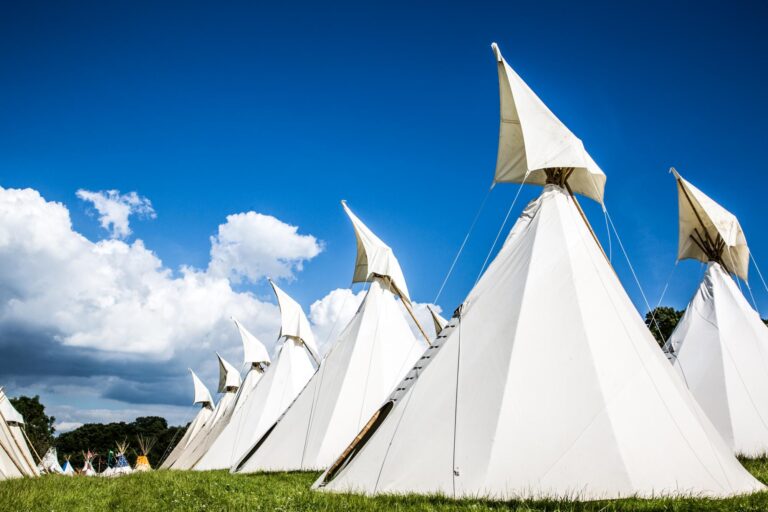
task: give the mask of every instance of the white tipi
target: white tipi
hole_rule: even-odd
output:
[[[678,188],[680,237],[678,259],[694,259],[707,263],[707,268],[702,281],[665,348],[689,388],[722,436],[735,453],[748,456],[760,456],[768,453],[768,329],[740,291],[729,272],[746,280],[750,253],[738,219],[684,179],[673,169]]]
[[[51,446],[47,451],[38,465],[37,469],[42,474],[61,474],[65,472],[58,460],[57,451],[55,447]]]
[[[193,469],[199,470],[228,469],[231,464],[231,457],[235,436],[230,434],[242,425],[245,408],[243,406],[248,402],[248,398],[255,389],[271,362],[267,349],[262,343],[239,322],[232,318],[240,334],[244,351],[244,364],[248,365],[249,370],[238,393],[233,412],[227,424],[222,426],[206,452],[196,464]]]
[[[328,467],[360,430],[368,419],[383,403],[395,386],[405,375],[424,350],[424,345],[415,339],[396,299],[410,301],[401,269],[391,249],[374,234],[342,203],[356,233],[358,253],[353,282],[368,282],[370,287],[358,310],[327,353],[318,370],[296,400],[276,424],[257,440],[235,470],[241,472],[302,470],[318,470]]]
[[[439,337],[343,454],[316,482],[316,487],[335,492],[394,493],[440,493],[455,497],[487,497],[505,499],[528,497],[563,497],[586,500],[632,496],[682,495],[726,496],[765,488],[738,463],[667,361],[638,314],[597,243],[569,188],[601,201],[605,176],[585,152],[581,141],[559,122],[502,58],[495,45],[500,80],[502,120],[496,181],[531,182],[532,177],[545,183],[544,192],[527,206],[498,254]]]
[[[0,387],[0,413],[4,420],[4,426],[0,426],[0,428],[7,429],[5,434],[9,436],[7,446],[24,476],[38,476],[40,473],[29,447],[24,430],[24,420],[22,416],[11,403],[9,398],[5,395],[4,390]]]
[[[199,432],[191,441],[187,449],[183,451],[175,463],[171,465],[171,469],[180,469],[185,470],[192,469],[207,451],[222,429],[226,427],[233,412],[238,390],[242,382],[238,369],[228,362],[217,353],[219,365],[219,377],[218,392],[223,394],[215,408],[212,416]]]
[[[213,415],[214,403],[210,393],[205,385],[193,371],[189,369],[192,378],[194,389],[194,395],[193,404],[200,404],[201,407],[197,414],[188,427],[185,433],[161,465],[161,469],[169,469],[186,449],[205,424],[210,420]]]
[[[230,467],[241,459],[266,430],[274,424],[305,386],[316,370],[312,363],[319,359],[314,337],[308,321],[299,304],[290,297],[274,283],[270,281],[277,298],[281,316],[280,346],[276,361],[270,366],[255,388],[242,403],[237,421],[232,421],[223,431],[209,453],[205,465],[201,464],[197,469],[208,469]]]

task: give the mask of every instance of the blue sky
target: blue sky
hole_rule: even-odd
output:
[[[595,2],[348,3],[316,4],[81,2],[33,2],[7,4],[0,27],[0,187],[33,188],[47,200],[66,204],[75,230],[94,242],[108,237],[87,203],[74,196],[77,189],[134,191],[152,201],[156,219],[131,219],[131,240],[140,240],[176,273],[183,264],[203,269],[208,263],[212,237],[229,214],[250,211],[271,215],[322,241],[323,251],[283,284],[306,308],[334,288],[349,287],[354,255],[353,233],[338,203],[343,198],[399,255],[414,300],[432,302],[493,176],[498,130],[498,88],[491,42],[498,42],[508,62],[585,144],[608,177],[605,200],[650,301],[655,303],[674,264],[677,240],[675,185],[667,171],[670,165],[740,217],[753,253],[768,268],[768,245],[761,222],[765,208],[761,183],[765,143],[767,39],[763,33],[768,8],[761,2],[635,3]],[[496,186],[466,249],[438,304],[451,312],[472,285],[518,186]],[[696,287],[701,265],[683,261],[675,273],[664,303],[682,308]],[[613,262],[637,308],[644,309],[642,299],[613,240]],[[606,242],[605,222],[598,207],[582,201],[599,236]],[[751,281],[763,316],[768,316],[768,297],[754,275]],[[232,286],[269,299],[264,280]],[[539,191],[528,186],[512,217]]]

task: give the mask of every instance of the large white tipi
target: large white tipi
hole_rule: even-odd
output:
[[[194,395],[193,404],[200,404],[201,407],[195,417],[189,425],[185,433],[171,452],[162,463],[161,469],[168,469],[177,461],[181,454],[185,451],[192,441],[212,417],[214,408],[214,403],[210,393],[205,385],[193,371],[189,369],[192,378],[194,389]]]
[[[276,361],[271,364],[258,384],[243,402],[236,421],[231,421],[210,449],[205,459],[195,468],[200,470],[230,468],[239,461],[268,428],[272,426],[302,390],[315,372],[313,361],[319,361],[319,355],[309,322],[299,304],[289,296],[274,283],[270,281],[277,298],[281,316],[280,346]]]
[[[11,403],[9,399],[2,388],[0,388],[0,414],[4,420],[0,428],[4,431],[8,441],[0,444],[7,444],[7,448],[14,459],[23,476],[38,476],[40,472],[34,459],[27,441],[24,431],[24,420],[22,416]]]
[[[238,393],[233,412],[227,424],[221,427],[210,444],[206,452],[194,466],[195,470],[226,469],[230,467],[230,459],[233,447],[234,437],[229,434],[235,432],[242,423],[242,416],[245,410],[244,405],[248,402],[248,398],[256,388],[271,362],[268,352],[263,343],[259,340],[239,322],[232,318],[240,334],[244,351],[244,364],[248,365],[249,369]]]
[[[677,182],[679,205],[679,242],[678,259],[695,259],[706,263],[707,268],[702,281],[665,348],[689,388],[722,436],[735,453],[748,456],[760,456],[768,453],[768,329],[740,291],[729,273],[746,280],[749,261],[749,250],[738,219],[684,179],[673,169]]]
[[[245,458],[233,469],[238,472],[316,470],[327,468],[353,439],[373,413],[381,406],[395,386],[405,375],[426,347],[415,338],[397,301],[410,301],[400,266],[391,249],[363,224],[343,202],[344,209],[351,220],[356,234],[358,252],[353,281],[370,283],[370,287],[356,313],[325,356],[318,370],[296,400],[277,423],[256,440]]]
[[[436,340],[345,452],[316,482],[315,487],[334,492],[393,493],[441,493],[448,496],[508,499],[527,497],[565,497],[582,500],[665,495],[727,496],[764,489],[737,461],[664,356],[632,304],[583,217],[572,191],[602,201],[605,176],[584,149],[583,144],[556,118],[503,59],[494,44],[498,62],[502,115],[496,182],[544,183],[544,192],[527,206],[495,258]]]
[[[187,449],[183,451],[175,463],[171,464],[172,469],[188,470],[193,468],[210,447],[222,429],[226,427],[233,412],[238,390],[242,382],[240,374],[237,368],[227,361],[217,353],[219,365],[219,377],[218,392],[222,394],[215,408],[212,416],[199,432],[191,441]]]

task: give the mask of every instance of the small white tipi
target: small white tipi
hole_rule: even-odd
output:
[[[627,295],[588,226],[571,191],[602,201],[605,176],[585,151],[582,143],[554,116],[503,59],[495,46],[500,81],[502,118],[496,181],[544,183],[543,193],[526,207],[501,249],[443,331],[350,446],[318,480],[314,487],[336,492],[445,494],[454,497],[487,497],[501,499],[554,497],[587,500],[633,496],[685,495],[725,496],[765,489],[738,462],[667,361]]]
[[[60,474],[64,473],[64,470],[59,463],[56,448],[51,446],[46,452],[37,468],[41,474]]]
[[[678,259],[694,259],[707,263],[707,268],[702,281],[665,348],[689,388],[722,436],[736,454],[754,457],[768,453],[768,329],[740,291],[729,273],[746,280],[749,260],[749,250],[738,219],[684,179],[673,169],[678,188],[680,237]]]
[[[4,390],[0,387],[0,413],[4,420],[4,425],[0,425],[0,429],[5,430],[8,437],[7,446],[24,476],[39,476],[40,472],[34,459],[27,441],[24,431],[24,420],[22,416],[11,403],[9,398],[5,395]]]
[[[215,408],[212,416],[199,432],[191,441],[187,449],[183,451],[175,463],[171,464],[172,469],[188,470],[193,468],[208,449],[222,428],[226,427],[234,408],[238,390],[242,382],[238,369],[217,354],[219,365],[219,379],[218,392],[223,394]]]
[[[74,476],[76,473],[70,461],[70,457],[69,456],[65,456],[65,461],[62,467],[62,474],[66,476]]]
[[[213,416],[214,404],[213,400],[209,391],[205,385],[193,371],[189,369],[192,378],[194,389],[194,395],[193,404],[200,404],[201,407],[197,414],[188,427],[185,433],[161,465],[161,469],[168,469],[177,461],[181,454],[185,451],[192,441]]]
[[[246,456],[234,470],[239,472],[317,470],[328,467],[360,430],[368,419],[383,403],[395,386],[405,375],[426,347],[414,337],[397,299],[410,301],[400,266],[391,249],[374,234],[342,203],[353,224],[356,236],[358,252],[353,281],[371,284],[358,310],[327,353],[318,370],[296,400],[276,424],[256,440]]]
[[[263,343],[259,340],[239,322],[232,318],[240,334],[244,352],[244,364],[248,366],[249,370],[239,390],[232,415],[226,425],[222,425],[206,452],[195,465],[193,469],[200,470],[229,469],[231,462],[231,458],[235,437],[232,433],[237,431],[243,421],[242,416],[246,410],[244,406],[248,401],[248,397],[254,391],[271,362],[268,352]]]
[[[277,298],[281,316],[281,330],[279,336],[279,353],[258,384],[243,402],[236,421],[232,421],[222,432],[206,458],[196,469],[209,469],[231,467],[241,459],[266,430],[274,424],[305,386],[316,370],[313,364],[319,357],[314,338],[308,321],[299,304],[278,287],[274,282],[270,281]]]

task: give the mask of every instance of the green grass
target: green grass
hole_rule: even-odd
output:
[[[231,475],[225,471],[209,472],[179,472],[158,471],[111,479],[55,476],[0,482],[0,509],[12,511],[112,511],[117,510],[148,511],[245,510],[281,511],[429,511],[433,510],[458,511],[512,510],[525,511],[733,511],[768,511],[768,492],[724,500],[695,499],[659,499],[647,500],[633,499],[582,503],[565,501],[494,502],[479,500],[456,501],[436,496],[381,497],[373,498],[351,495],[338,495],[315,492],[308,489],[318,475],[314,473],[289,473],[246,475]],[[746,467],[763,482],[768,481],[768,459],[743,461]]]

